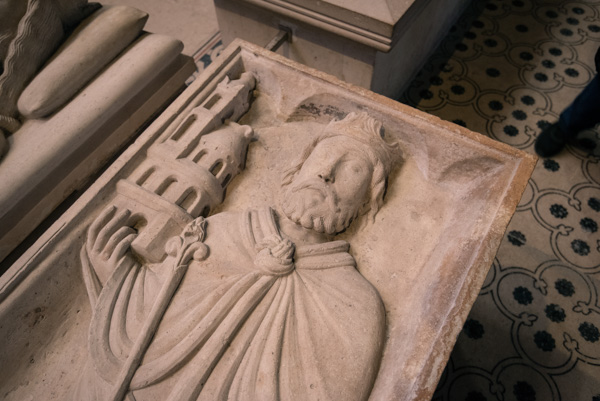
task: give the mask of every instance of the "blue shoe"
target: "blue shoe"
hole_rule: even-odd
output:
[[[534,148],[536,153],[540,156],[545,158],[553,156],[557,154],[566,146],[568,138],[566,133],[562,131],[558,124],[559,123],[554,123],[542,131],[536,140]]]

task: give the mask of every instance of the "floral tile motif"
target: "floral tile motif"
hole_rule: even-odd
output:
[[[540,160],[510,224],[484,285],[459,337],[433,400],[488,401],[554,401],[563,400],[600,401],[600,172],[600,134],[591,130],[582,134],[597,146],[593,153],[570,146],[555,157]],[[531,153],[535,139],[544,128],[557,120],[560,114],[595,75],[594,55],[600,44],[600,1],[487,0],[474,1],[460,19],[400,100],[408,104]]]

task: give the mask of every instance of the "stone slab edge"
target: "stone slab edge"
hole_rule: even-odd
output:
[[[306,8],[280,0],[234,0],[245,2],[261,9],[265,9],[273,12],[299,21],[349,39],[376,49],[383,52],[388,52],[392,46],[392,35],[393,25],[386,29],[380,30],[384,32],[389,31],[384,34],[372,31]]]
[[[431,4],[433,0],[414,0],[406,1],[406,6],[402,5],[401,10],[395,10],[397,14],[393,16],[390,10],[390,21],[382,21],[371,18],[363,14],[338,7],[332,4],[318,2],[320,11],[304,6],[284,0],[229,0],[244,2],[259,8],[268,10],[280,15],[285,16],[373,48],[379,51],[386,53],[392,49],[404,33],[408,30],[423,11]],[[218,1],[215,5],[218,7]]]

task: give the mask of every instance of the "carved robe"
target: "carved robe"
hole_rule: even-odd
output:
[[[269,273],[257,263],[257,243],[267,236],[281,237],[271,208],[241,213],[221,213],[208,218],[205,243],[211,252],[204,261],[192,263],[171,302],[130,384],[126,399],[151,400],[367,400],[378,370],[385,328],[384,307],[377,292],[356,269],[355,260],[348,252],[349,244],[343,241],[296,247],[293,267],[287,272]],[[162,265],[132,268],[121,280],[109,280],[104,288],[96,290],[89,285],[90,299],[97,299],[90,329],[90,356],[75,399],[101,400],[127,356],[161,286],[160,269],[170,261],[168,257]],[[87,282],[95,275],[92,269],[84,270]]]

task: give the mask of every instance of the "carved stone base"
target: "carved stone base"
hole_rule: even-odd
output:
[[[322,399],[429,400],[481,285],[536,162],[534,157],[450,123],[346,83],[245,42],[235,41],[111,166],[0,280],[0,392],[6,400],[37,399],[72,399],[84,391],[106,390],[116,400],[129,393],[137,400],[195,399],[311,399],[316,393]],[[315,245],[289,241],[300,226],[285,219],[285,206],[279,207],[281,176],[299,156],[308,156],[297,174],[311,176],[307,165],[331,168],[313,175],[329,185],[346,180],[354,185],[338,188],[334,206],[383,188],[384,152],[375,138],[363,139],[367,130],[397,143],[405,161],[387,179],[387,195],[373,222],[362,215],[336,238],[313,236],[335,240]],[[205,169],[228,191],[224,203],[201,212],[187,196],[196,184],[200,198],[213,190]],[[321,134],[344,126],[346,139],[332,137],[317,143]],[[306,199],[312,207],[324,198],[320,190],[309,190]],[[150,307],[135,313],[129,307],[134,300]],[[134,250],[148,247],[165,249],[166,254]],[[375,177],[369,188],[360,177]],[[180,207],[170,221],[168,214],[173,207]],[[246,126],[253,128],[255,140],[248,145],[251,135]],[[192,174],[200,178],[200,185],[189,180]],[[333,157],[346,149],[351,156]],[[222,141],[209,140],[209,135],[222,136]],[[130,248],[135,238],[147,239]],[[243,152],[248,144],[245,170]]]

